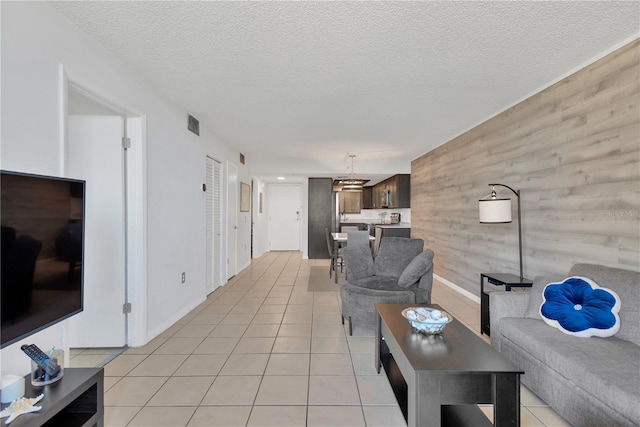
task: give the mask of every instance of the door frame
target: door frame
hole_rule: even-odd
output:
[[[125,202],[125,277],[124,302],[131,304],[132,312],[125,314],[125,344],[129,346],[141,346],[147,343],[147,230],[146,222],[147,212],[147,142],[146,115],[134,109],[112,100],[79,81],[69,79],[63,64],[58,65],[60,114],[59,118],[60,128],[59,142],[60,146],[59,170],[60,176],[65,176],[68,148],[68,124],[67,119],[69,111],[68,104],[69,91],[73,90],[88,98],[121,114],[126,120],[126,136],[131,140],[131,147],[125,150],[125,178],[124,190]],[[69,336],[68,322],[65,322],[65,336]],[[68,347],[68,341],[63,344]]]
[[[226,281],[237,274],[238,262],[238,223],[240,202],[239,197],[240,193],[239,189],[240,185],[238,166],[227,160],[227,186],[226,203],[227,207],[226,236],[226,249],[227,261],[225,264],[225,277]],[[235,203],[232,205],[229,200],[231,194],[235,194]],[[236,250],[230,251],[230,242],[235,242],[234,249]],[[235,173],[235,179],[231,178]]]

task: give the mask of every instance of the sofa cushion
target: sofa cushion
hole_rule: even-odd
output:
[[[558,375],[573,381],[575,385],[596,398],[617,412],[630,415],[631,419],[640,420],[640,406],[636,404],[640,399],[640,346],[628,341],[622,340],[617,337],[605,338],[594,337],[586,339],[566,335],[556,329],[548,327],[543,321],[523,318],[502,318],[500,322],[501,340],[507,341],[509,346],[514,346],[527,353],[555,371]],[[527,372],[526,375],[536,375],[536,372]]]
[[[374,263],[375,267],[375,275],[393,277],[398,279],[404,270],[415,257],[423,251],[424,241],[421,239],[416,239],[396,237],[384,237],[381,241]]]
[[[620,321],[620,329],[616,336],[621,339],[628,340],[640,346],[640,305],[640,272],[602,266],[594,264],[576,264],[570,269],[569,276],[577,276],[586,277],[596,282],[601,286],[616,292],[620,299],[621,305],[619,313]]]
[[[415,257],[403,271],[398,280],[398,286],[405,288],[414,284],[433,267],[433,252],[429,249],[428,249]]]
[[[620,307],[620,301],[615,292],[601,287],[590,279],[574,276],[557,283],[551,283],[546,286],[543,293],[544,301],[540,308],[540,313],[545,323],[567,334],[579,337],[589,337],[593,336],[604,337],[612,336],[620,329],[620,321],[618,314]]]
[[[375,272],[373,258],[369,244],[361,244],[359,245],[349,245],[344,247],[342,255],[347,269],[347,274],[349,279],[357,280],[363,278],[373,276]]]

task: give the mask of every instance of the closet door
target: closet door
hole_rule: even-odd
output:
[[[223,284],[222,275],[222,193],[222,164],[214,159],[207,156],[206,173],[206,283],[206,292],[208,294]]]

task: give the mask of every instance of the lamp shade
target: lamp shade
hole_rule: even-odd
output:
[[[511,198],[504,199],[492,198],[490,199],[485,199],[479,200],[479,223],[508,223],[512,222],[511,207]]]

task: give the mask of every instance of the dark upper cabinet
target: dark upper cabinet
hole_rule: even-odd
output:
[[[371,209],[391,208],[410,208],[410,174],[397,174],[375,185],[371,190],[372,198]]]
[[[373,187],[364,187],[362,193],[362,209],[373,209]]]
[[[391,204],[390,208],[410,208],[410,195],[411,191],[410,182],[410,174],[400,174],[392,177],[393,181],[391,192]]]
[[[332,178],[309,178],[308,215],[308,257],[311,259],[322,259],[329,258],[325,229],[333,230],[333,217],[332,204],[335,210],[335,197],[332,191]]]

